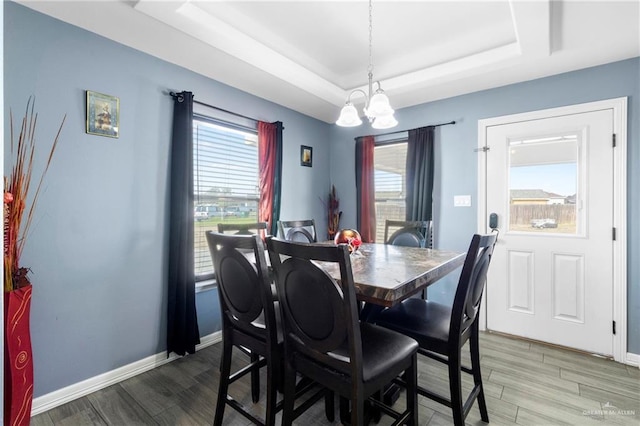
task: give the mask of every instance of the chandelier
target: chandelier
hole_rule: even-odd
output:
[[[365,104],[363,112],[370,122],[372,127],[376,129],[386,129],[395,127],[398,123],[394,116],[394,111],[390,105],[388,98],[382,89],[379,81],[375,81],[377,88],[373,94],[373,82],[372,45],[372,0],[369,0],[369,54],[368,77],[368,94],[360,89],[355,89],[350,93],[337,121],[336,124],[343,127],[354,127],[363,124],[357,110],[351,100],[352,96],[356,93],[361,93],[365,98]]]

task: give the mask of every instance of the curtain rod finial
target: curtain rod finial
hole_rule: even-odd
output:
[[[179,93],[173,92],[175,91],[171,91],[169,92],[170,96],[171,96],[179,102],[183,102],[184,101],[184,97],[183,92]]]

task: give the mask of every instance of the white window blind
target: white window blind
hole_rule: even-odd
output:
[[[222,222],[229,223],[246,223],[257,222],[257,212],[259,197],[258,156],[258,139],[256,131],[202,117],[193,120],[194,164],[194,227],[195,273],[197,281],[210,278],[213,272],[213,267],[204,232],[210,230],[217,231],[217,224]]]
[[[406,190],[405,186],[407,143],[404,142],[376,145],[374,149],[374,175],[375,197],[376,221],[376,242],[384,242],[384,230],[385,220],[405,220],[406,202]]]

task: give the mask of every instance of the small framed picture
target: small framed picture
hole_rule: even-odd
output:
[[[96,135],[119,138],[119,98],[104,94],[87,90],[86,93],[86,133]]]
[[[301,157],[300,162],[301,166],[312,167],[312,158],[313,148],[309,146],[307,146],[301,145],[301,150],[300,155]]]

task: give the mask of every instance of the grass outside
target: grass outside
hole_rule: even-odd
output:
[[[217,232],[217,227],[218,223],[235,223],[239,224],[250,223],[256,223],[258,218],[254,215],[246,217],[228,216],[223,218],[215,217],[202,221],[195,221],[194,226],[194,241],[195,271],[196,275],[204,274],[212,271],[212,265],[207,242],[205,235],[205,231],[213,231]]]
[[[194,225],[195,241],[195,249],[202,249],[207,248],[207,243],[204,234],[207,231],[213,231],[217,232],[217,227],[218,223],[236,223],[240,224],[249,223],[257,223],[257,217],[252,215],[251,216],[245,217],[228,216],[224,218],[214,217],[201,221],[195,221]]]
[[[559,223],[557,228],[535,228],[528,224],[510,224],[509,231],[526,232],[534,233],[539,234],[576,234],[577,230],[575,221],[570,223]]]

